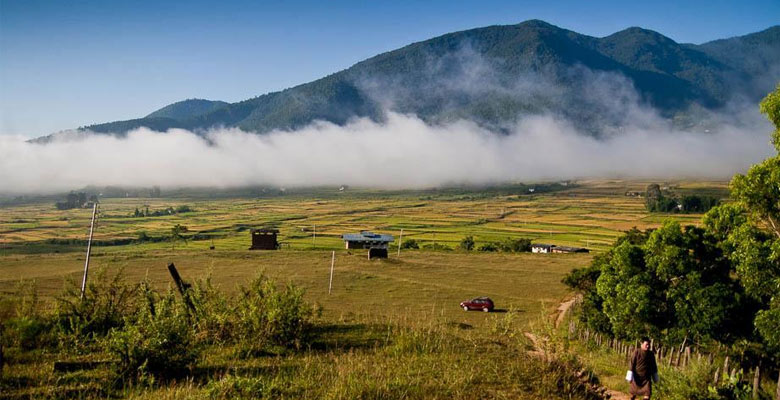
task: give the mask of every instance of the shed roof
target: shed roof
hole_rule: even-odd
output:
[[[251,229],[251,233],[279,233],[279,230],[275,229],[263,228],[259,228],[257,229]]]
[[[556,246],[555,249],[556,251],[571,252],[589,252],[589,250],[585,248],[576,247],[562,246]]]
[[[380,234],[375,233],[366,231],[362,231],[361,233],[357,234],[343,234],[342,239],[346,241],[369,242],[391,242],[395,239],[392,235]]]

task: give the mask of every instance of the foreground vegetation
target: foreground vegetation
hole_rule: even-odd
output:
[[[138,398],[371,398],[589,398],[594,395],[573,374],[580,367],[573,358],[549,362],[529,356],[517,320],[520,310],[512,309],[489,316],[474,312],[477,323],[453,322],[443,312],[420,310],[417,314],[386,317],[365,315],[329,321],[319,316],[317,308],[304,301],[302,290],[292,283],[281,288],[262,274],[231,294],[225,294],[209,280],[198,280],[183,296],[171,290],[156,291],[148,279],[131,285],[125,277],[102,273],[90,284],[84,301],[80,301],[77,282],[70,282],[49,311],[41,311],[33,287],[26,286],[10,301],[15,313],[4,321],[3,340],[7,363],[0,384],[4,398],[49,397],[101,398],[111,396]]]
[[[91,291],[114,287],[116,296],[124,293],[128,306],[117,308],[98,333],[62,315],[86,312],[73,291],[83,272],[85,235],[90,215],[87,209],[56,210],[50,200],[0,208],[0,295],[7,365],[3,370],[1,395],[8,398],[51,397],[215,398],[254,397],[287,398],[587,398],[594,395],[574,373],[583,368],[571,355],[552,362],[527,355],[532,346],[522,335],[533,321],[546,317],[568,294],[561,280],[570,270],[589,264],[593,254],[524,254],[529,241],[603,249],[630,226],[657,227],[664,217],[646,213],[642,199],[626,196],[627,191],[645,187],[648,182],[583,182],[544,193],[530,193],[526,188],[381,193],[351,189],[346,193],[319,191],[251,198],[206,198],[198,196],[103,199],[90,268],[112,277],[122,269],[122,278],[113,283],[90,276]],[[227,313],[196,324],[177,293],[168,291],[172,281],[165,266],[173,261],[188,282],[209,279],[219,305],[234,311],[258,270],[281,291],[291,285],[312,311],[300,338],[291,346],[241,333],[239,315]],[[404,243],[414,239],[419,249],[409,246],[387,260],[367,260],[363,251],[345,250],[339,234],[364,230],[403,234]],[[282,250],[267,252],[249,251],[249,228],[262,226],[279,228]],[[481,295],[491,296],[499,310],[495,313],[464,313],[457,303]],[[693,193],[721,193],[721,183],[679,183],[681,190]],[[149,337],[164,341],[169,336],[192,347],[156,347]],[[332,294],[327,293],[331,251],[337,252]],[[173,357],[178,373],[154,367],[162,362],[156,357]],[[54,363],[85,362],[86,368],[54,371]],[[176,209],[188,205],[188,212],[151,216],[153,210]],[[164,311],[157,322],[150,312],[149,303]],[[683,222],[694,221],[697,215],[673,215]],[[231,331],[232,337],[212,332]],[[38,300],[30,300],[33,286]]]
[[[614,338],[634,340],[642,335],[656,337],[656,343],[666,346],[692,347],[734,358],[742,370],[763,370],[770,376],[777,377],[780,360],[780,225],[780,154],[751,167],[746,175],[736,174],[730,185],[733,202],[714,207],[702,218],[702,226],[680,226],[678,222],[668,221],[660,228],[650,231],[632,230],[618,240],[610,250],[596,258],[588,268],[574,270],[564,281],[583,294],[583,304],[580,319],[591,329]],[[761,109],[777,127],[772,137],[776,150],[780,153],[780,86],[761,103]],[[760,374],[748,389],[738,388],[739,378],[725,397],[741,398],[751,394],[755,398],[759,398]],[[720,398],[725,395],[717,388],[692,394],[688,398]],[[697,367],[711,376],[713,365],[708,363]],[[706,379],[693,385],[707,388]],[[732,379],[735,373],[728,374],[726,361],[723,368]],[[780,394],[780,377],[777,388]]]

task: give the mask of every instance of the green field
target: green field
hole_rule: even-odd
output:
[[[244,361],[255,368],[307,364],[291,376],[302,381],[309,372],[318,376],[311,385],[288,383],[299,391],[287,397],[376,398],[368,387],[377,384],[379,392],[393,398],[395,384],[410,388],[408,398],[451,398],[498,397],[549,398],[530,388],[509,384],[522,370],[495,371],[495,377],[483,382],[461,372],[454,373],[455,383],[432,385],[444,364],[479,362],[512,366],[525,351],[521,339],[505,332],[520,332],[554,312],[558,304],[570,295],[560,279],[571,269],[587,265],[595,254],[608,248],[620,233],[635,226],[641,229],[656,227],[669,215],[648,215],[641,198],[625,196],[626,191],[642,191],[648,182],[587,181],[542,194],[508,190],[484,191],[316,191],[265,197],[212,197],[179,195],[167,198],[102,199],[91,263],[91,270],[124,271],[125,279],[136,283],[147,277],[160,290],[172,284],[165,266],[173,261],[186,281],[210,277],[217,286],[230,293],[261,271],[279,282],[291,282],[305,289],[306,300],[323,308],[317,324],[346,331],[320,337],[323,342],[335,343],[330,353],[306,353]],[[44,305],[62,290],[67,277],[80,280],[91,209],[55,210],[51,201],[0,207],[0,293],[8,305],[21,280],[34,280]],[[360,350],[346,344],[358,337],[372,337],[389,325],[438,331],[455,342],[454,348],[429,355],[389,360],[379,344]],[[55,356],[44,354],[5,368],[4,385],[11,397],[49,396],[61,389],[61,377],[50,370]],[[340,234],[369,230],[398,236],[403,228],[404,239],[447,245],[453,251],[404,250],[397,256],[394,243],[388,260],[368,260],[364,251],[344,249]],[[457,250],[461,238],[471,234],[478,245],[507,238],[527,237],[536,242],[592,248],[591,254],[482,253]],[[205,384],[196,382],[185,388],[176,384],[149,389],[129,389],[123,394],[129,397],[176,397],[201,395]],[[249,251],[250,227],[273,227],[280,230],[280,251]],[[457,306],[460,301],[485,294],[496,302],[497,313],[464,312]],[[194,212],[158,217],[132,217],[135,208],[156,210],[188,204]],[[721,182],[676,183],[678,191],[724,193],[726,185]],[[188,226],[188,242],[137,241],[138,235],[164,239],[175,224]],[[226,370],[237,361],[221,348],[201,363]],[[332,251],[335,255],[333,291],[327,294]],[[671,215],[684,223],[696,223],[702,215]],[[63,385],[78,393],[79,382],[91,380],[81,376]],[[399,372],[404,368],[420,369],[416,378]],[[334,370],[330,362],[352,366]],[[374,366],[389,362],[391,371]],[[488,344],[479,342],[483,337],[492,337]]]

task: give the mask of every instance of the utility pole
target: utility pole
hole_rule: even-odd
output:
[[[94,227],[96,218],[96,214],[98,203],[94,202],[93,206],[93,210],[88,241],[84,271],[82,283],[81,288],[81,293],[80,298],[83,302],[85,292],[87,279],[88,275],[88,270],[91,251],[91,244],[93,237]]]
[[[332,260],[330,272],[329,288],[328,292],[330,296],[332,289],[332,283],[333,275],[335,260],[335,251],[332,251]]]
[[[398,245],[397,256],[400,257],[401,244],[403,236],[403,229],[402,227],[400,234]]]
[[[313,247],[316,247],[316,225],[317,224],[313,225]]]

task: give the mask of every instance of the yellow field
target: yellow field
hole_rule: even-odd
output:
[[[64,397],[103,398],[109,393],[120,398],[205,398],[234,397],[238,383],[275,386],[280,391],[269,398],[501,398],[546,399],[583,398],[562,392],[555,376],[571,377],[573,373],[529,357],[522,333],[552,314],[559,303],[571,295],[560,280],[574,268],[587,266],[595,254],[608,248],[624,230],[653,228],[669,217],[695,225],[702,215],[648,215],[641,198],[626,196],[627,191],[642,191],[648,182],[587,181],[550,193],[436,190],[408,192],[353,190],[343,193],[328,190],[260,198],[220,198],[194,197],[102,199],[90,266],[92,280],[101,269],[111,275],[122,269],[126,280],[134,284],[147,277],[158,289],[172,285],[166,266],[173,261],[184,279],[190,281],[210,277],[216,286],[230,293],[262,272],[279,282],[291,282],[306,290],[305,299],[322,307],[311,347],[296,352],[241,358],[232,347],[211,346],[199,360],[189,383],[165,382],[152,386],[132,385],[117,391],[107,367],[62,374],[52,370],[53,362],[73,354],[13,349],[0,380],[0,398]],[[53,299],[67,284],[81,279],[91,209],[58,211],[48,202],[0,208],[0,321],[12,315],[19,282],[34,280],[44,308],[51,309]],[[467,252],[457,249],[459,241],[471,234],[477,245],[509,238],[530,238],[535,242],[592,248],[591,254],[552,254]],[[368,260],[364,250],[346,250],[339,236],[364,230],[396,235],[388,260]],[[280,230],[281,249],[277,251],[250,251],[250,228],[271,226]],[[497,308],[495,313],[463,312],[458,302],[478,296],[491,296]],[[416,239],[421,245],[442,244],[453,250],[404,250],[398,255],[395,248],[402,228],[405,239]],[[724,194],[725,183],[676,183],[679,191]],[[155,217],[132,217],[136,208],[154,211],[187,204],[194,212]],[[175,223],[187,226],[190,241],[173,243],[166,239]],[[332,251],[336,254],[332,294],[327,293]],[[473,373],[475,364],[490,369],[489,375]],[[93,360],[106,359],[100,351],[85,356]],[[142,233],[153,240],[138,242]]]
[[[125,268],[128,278],[137,280],[148,274],[162,286],[170,281],[164,266],[175,261],[186,278],[203,278],[210,270],[215,282],[230,290],[260,270],[302,284],[313,300],[323,304],[327,313],[388,311],[399,312],[408,308],[445,309],[468,296],[493,295],[502,307],[527,308],[528,304],[546,302],[551,306],[566,295],[560,280],[568,270],[586,265],[593,255],[488,254],[480,252],[404,250],[398,259],[395,246],[402,228],[404,240],[412,238],[423,244],[442,244],[455,249],[462,238],[471,234],[478,245],[507,238],[527,237],[537,242],[586,247],[598,252],[608,248],[622,232],[635,226],[641,229],[656,227],[668,216],[695,225],[701,215],[649,215],[641,198],[625,196],[627,191],[642,191],[648,182],[607,181],[585,181],[561,191],[539,194],[490,194],[475,191],[458,193],[434,191],[410,192],[352,191],[251,199],[145,198],[106,199],[101,202],[99,222],[94,235],[98,245],[93,248],[93,267]],[[64,276],[79,277],[84,266],[84,244],[47,244],[46,239],[86,239],[91,209],[57,210],[49,203],[0,208],[0,293],[10,293],[20,279],[35,279],[43,295],[55,294],[62,286]],[[396,235],[388,261],[367,261],[362,251],[345,251],[340,234],[368,230]],[[249,227],[273,226],[280,230],[281,251],[247,251],[250,244]],[[106,245],[110,239],[136,239],[141,232],[164,239],[176,223],[184,225],[199,239],[173,245],[170,241]],[[135,208],[157,210],[188,204],[195,212],[159,217],[132,217]],[[723,192],[726,184],[721,182],[676,183],[678,190]],[[336,250],[337,262],[334,296],[324,296],[331,252]]]

